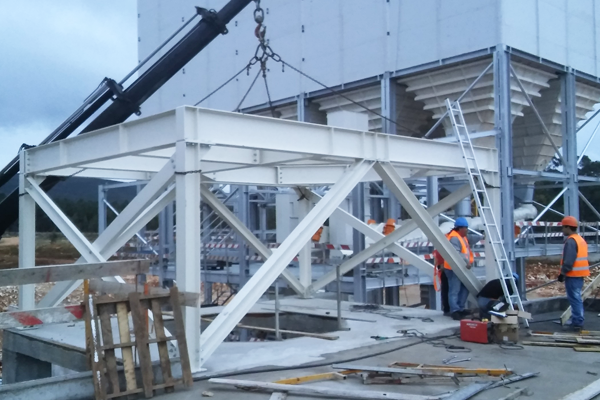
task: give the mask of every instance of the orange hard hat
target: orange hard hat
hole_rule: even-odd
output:
[[[373,219],[369,219],[367,222],[368,225],[375,224],[376,224],[376,221]]]
[[[567,216],[563,218],[561,222],[563,226],[577,227],[578,226],[578,222],[576,218],[572,216]]]
[[[391,218],[387,220],[386,224],[389,225],[395,225],[395,219]]]

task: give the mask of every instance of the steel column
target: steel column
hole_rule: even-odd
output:
[[[564,197],[564,213],[579,219],[579,201],[578,178],[578,165],[576,127],[577,120],[576,116],[575,77],[573,71],[561,75],[561,94],[562,128],[562,137],[563,145],[562,149],[563,157],[563,170],[567,178],[564,183],[564,187],[567,188]]]
[[[511,102],[510,61],[510,56],[505,50],[504,46],[498,46],[494,56],[494,64],[495,128],[498,133],[496,137],[496,145],[498,152],[498,162],[500,182],[500,211],[498,220],[501,224],[501,231],[508,258],[514,271],[515,249],[513,240],[514,236],[514,207],[512,155],[512,125]]]
[[[373,167],[410,215],[413,217],[413,220],[433,243],[435,247],[452,267],[452,269],[473,296],[477,295],[482,287],[481,283],[470,270],[466,268],[466,264],[461,255],[457,252],[434,222],[429,214],[423,207],[404,180],[400,176],[391,164],[378,162]]]
[[[312,244],[310,240],[302,247],[298,255],[299,257],[299,278],[300,282],[305,288],[309,286],[312,282],[312,269],[311,260]],[[300,220],[305,218],[310,211],[312,203],[308,199],[304,198],[298,201],[298,216]]]
[[[354,297],[353,301],[360,303],[366,302],[366,280],[365,273],[366,267],[363,261],[354,267],[353,277],[354,287],[353,293]],[[359,183],[352,192],[352,213],[354,217],[363,222],[365,222],[365,183]],[[353,232],[353,254],[359,254],[365,249],[365,237],[361,232],[355,229]]]
[[[244,285],[250,277],[249,260],[245,257],[248,255],[246,243],[241,235],[237,234],[239,261],[240,287]],[[237,215],[238,218],[244,226],[249,227],[249,201],[248,186],[243,185],[238,187]]]
[[[277,250],[272,254],[239,292],[214,320],[204,332],[201,337],[201,363],[205,363],[231,331],[247,313],[279,276],[304,245],[350,192],[372,167],[371,162],[359,161],[346,171],[337,182],[288,236]]]
[[[203,197],[203,201],[211,207],[215,213],[227,223],[238,235],[242,236],[251,247],[265,260],[271,257],[272,251],[265,246],[259,239],[254,236],[250,230],[231,212],[228,207],[219,200],[206,186],[201,186],[201,192]],[[282,273],[282,277],[295,292],[301,295],[304,294],[305,288],[289,271],[285,270]]]
[[[179,289],[186,292],[200,293],[201,289],[201,195],[200,188],[201,184],[200,163],[201,156],[200,145],[179,141],[176,145],[176,205],[177,209],[176,218],[177,228],[176,267],[176,279]],[[200,370],[200,307],[184,307],[185,330],[191,366],[193,372]]]
[[[382,107],[381,114],[386,118],[382,118],[382,133],[397,135],[397,128],[396,124],[397,120],[397,83],[392,77],[392,72],[386,71],[381,80],[381,103]],[[398,221],[401,219],[401,207],[397,200],[384,185],[383,190],[385,195],[387,195],[387,208],[388,214],[386,218],[392,218]]]
[[[19,175],[19,268],[28,268],[35,267],[36,228],[36,205],[34,199],[28,194],[27,190],[29,183],[26,176],[23,171],[26,171],[25,167],[26,159],[25,153],[21,150],[20,155],[20,171],[22,171]],[[18,305],[20,309],[25,310],[35,309],[35,285],[31,284],[29,285],[20,285],[18,295]]]
[[[98,188],[98,234],[101,234],[106,228],[107,223],[106,206],[105,202],[107,195],[106,189],[104,185],[99,185]]]

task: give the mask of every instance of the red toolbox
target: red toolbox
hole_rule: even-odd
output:
[[[460,327],[460,337],[462,341],[480,343],[491,343],[492,333],[492,322],[485,322],[470,320],[461,320]]]

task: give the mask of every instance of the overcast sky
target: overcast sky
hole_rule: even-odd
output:
[[[105,76],[120,81],[137,63],[137,2],[133,0],[104,0],[100,1],[68,0],[5,0],[0,3],[0,169],[16,155],[22,143],[37,144],[47,136],[65,119],[81,105],[83,101],[98,85]]]
[[[0,6],[0,169],[16,155],[21,143],[37,144],[70,115],[97,86],[104,77],[110,77],[118,81],[135,66],[137,59],[137,5],[135,0],[104,0],[100,1],[68,0],[38,0],[14,1],[3,0]],[[590,123],[578,138],[579,148],[583,147],[596,123]],[[600,159],[600,132],[588,153],[593,159]]]

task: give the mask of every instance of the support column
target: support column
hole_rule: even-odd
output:
[[[397,129],[396,125],[397,117],[397,106],[396,102],[397,94],[397,84],[392,77],[392,72],[386,71],[381,80],[381,93],[382,115],[386,118],[382,118],[382,132],[389,134],[397,134]],[[388,196],[387,200],[388,204],[388,214],[387,218],[392,218],[398,221],[401,219],[401,208],[400,204],[394,196],[390,194],[389,189],[383,184],[384,193]],[[386,221],[377,221],[381,223]]]
[[[501,230],[507,255],[514,271],[515,250],[514,243],[514,208],[512,154],[512,126],[511,103],[510,64],[510,57],[501,44],[494,54],[494,85],[495,107],[495,128],[498,132],[496,139],[496,145],[498,150],[500,178],[500,213],[494,209],[496,217],[501,226]]]
[[[239,248],[238,252],[239,258],[239,268],[240,288],[246,283],[250,276],[249,264],[249,260],[246,258],[248,254],[246,243],[240,235],[237,235],[237,240]],[[249,227],[249,199],[248,186],[238,186],[237,218],[247,227]]]
[[[19,193],[19,268],[28,268],[35,267],[36,228],[36,204],[32,197],[27,193],[26,188],[28,184],[25,173],[27,171],[26,164],[26,155],[25,151],[21,151],[20,158]],[[25,310],[35,309],[35,285],[31,284],[19,286],[18,305],[20,309]]]
[[[297,121],[304,122],[306,121],[305,107],[306,105],[306,94],[303,92],[296,97],[297,105]]]
[[[354,296],[354,302],[366,302],[366,282],[365,271],[366,267],[364,262],[357,265],[354,269],[354,288],[353,292]],[[365,206],[364,195],[365,191],[364,187],[365,183],[360,183],[352,190],[352,213],[354,217],[363,222],[365,221]],[[364,250],[365,246],[365,237],[362,233],[355,229],[353,232],[353,254],[357,254]]]
[[[428,209],[430,208],[439,201],[439,192],[438,177],[427,177],[427,203]],[[442,310],[441,291],[436,291],[432,284],[429,289],[429,305],[431,309]],[[439,226],[439,217],[437,216],[432,217],[435,225]]]
[[[177,211],[176,215],[177,231],[176,280],[180,291],[200,293],[201,243],[201,217],[200,213],[201,201],[200,186],[201,182],[200,167],[200,145],[178,141],[176,145],[176,203]],[[192,371],[200,371],[200,307],[184,307],[185,330]]]
[[[570,71],[561,76],[561,100],[562,122],[562,143],[563,141],[562,153],[564,160],[563,170],[566,176],[563,184],[567,189],[564,195],[564,213],[579,219],[578,167],[577,144],[576,134],[577,130],[575,86],[575,77],[574,72]]]
[[[310,286],[312,282],[312,271],[311,258],[312,244],[309,240],[299,252],[299,279],[301,284],[306,288]],[[303,219],[307,216],[310,211],[311,207],[311,202],[307,199],[303,199],[298,201],[298,214],[299,220]]]
[[[107,223],[106,209],[107,209],[105,202],[107,192],[103,184],[98,187],[98,234],[100,234],[106,229]]]

